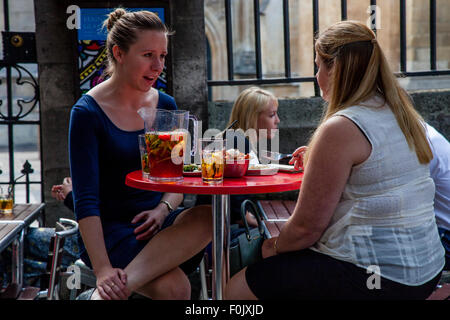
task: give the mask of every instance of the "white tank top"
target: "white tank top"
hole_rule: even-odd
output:
[[[410,150],[403,134],[390,108],[377,96],[357,106],[353,106],[336,113],[353,121],[367,137],[372,147],[371,153],[367,160],[361,164],[353,167],[343,193],[328,228],[317,243],[310,248],[335,258],[353,263],[363,268],[377,266],[382,277],[404,284],[415,286],[423,284],[435,277],[444,266],[444,249],[440,241],[433,210],[434,184],[430,176],[428,165],[420,164],[414,151]]]

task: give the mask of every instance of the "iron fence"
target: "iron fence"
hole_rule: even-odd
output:
[[[234,79],[234,72],[233,49],[233,37],[231,0],[224,0],[225,10],[226,36],[228,75],[228,80],[207,80],[208,87],[220,86],[253,85],[289,83],[313,82],[315,95],[319,97],[320,93],[317,81],[314,76],[293,77],[291,70],[290,37],[289,4],[289,0],[283,0],[283,27],[284,49],[284,76],[275,78],[264,78],[262,71],[261,46],[260,4],[260,0],[253,0],[253,9],[255,40],[255,60],[256,78],[250,79]],[[399,0],[400,12],[400,72],[395,73],[399,76],[414,77],[419,76],[427,76],[450,75],[450,70],[437,70],[436,57],[437,46],[436,37],[436,0],[429,0],[430,10],[430,65],[429,70],[423,71],[407,71],[407,64],[406,15],[406,0]],[[319,0],[312,0],[313,32],[315,36],[319,30]],[[347,0],[340,0],[341,14],[341,20],[347,20]],[[371,15],[371,19],[376,20],[376,16],[377,0],[370,0],[368,4],[375,10]],[[376,33],[376,25],[374,22],[372,30]],[[317,68],[313,61],[314,67],[314,75],[317,71]],[[312,43],[312,49],[315,57],[315,51]]]
[[[16,129],[21,126],[30,125],[35,126],[38,133],[36,137],[36,144],[40,145],[38,147],[39,159],[42,153],[40,143],[40,109],[37,121],[28,115],[36,110],[39,103],[39,89],[38,82],[33,75],[27,68],[28,65],[37,63],[36,54],[35,37],[33,32],[15,32],[10,30],[9,4],[9,0],[3,0],[4,31],[2,32],[3,48],[3,58],[0,62],[0,72],[5,74],[5,78],[0,80],[0,86],[6,86],[6,91],[5,99],[0,98],[0,129],[7,127],[5,131],[7,134],[6,151],[8,160],[8,164],[6,168],[0,168],[0,177],[7,172],[10,175],[5,179],[1,179],[0,186],[3,190],[8,189],[9,185],[19,186],[23,185],[25,188],[25,202],[30,203],[30,189],[31,185],[40,185],[41,193],[41,201],[43,197],[42,178],[35,180],[31,180],[30,175],[35,172],[28,158],[22,165],[21,175],[16,176],[15,167],[16,167],[14,134]],[[22,86],[27,85],[31,86],[33,94],[29,99],[14,96],[13,86]],[[40,172],[42,172],[42,160],[41,165]]]

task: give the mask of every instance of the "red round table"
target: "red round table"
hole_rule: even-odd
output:
[[[274,175],[266,176],[245,176],[241,178],[225,178],[222,184],[214,185],[210,185],[203,183],[201,177],[186,177],[182,180],[174,182],[162,182],[143,179],[141,170],[129,173],[126,177],[126,185],[139,189],[153,191],[177,193],[190,194],[212,194],[213,223],[212,258],[213,280],[213,299],[223,299],[224,284],[228,281],[229,275],[229,259],[228,261],[230,225],[229,216],[230,194],[248,194],[271,193],[298,190],[302,183],[303,173],[278,173]],[[222,267],[227,271],[222,273]],[[221,279],[223,275],[226,279]]]

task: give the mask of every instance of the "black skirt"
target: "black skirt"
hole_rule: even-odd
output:
[[[409,286],[380,277],[379,282],[373,281],[375,274],[365,269],[348,262],[342,261],[309,249],[284,253],[264,259],[248,267],[245,274],[247,283],[254,295],[260,299],[297,299],[312,300],[323,299],[340,300],[344,299],[351,300],[392,300],[396,299],[405,300],[419,299],[424,300],[433,292],[440,278],[441,273],[425,284],[418,286]]]

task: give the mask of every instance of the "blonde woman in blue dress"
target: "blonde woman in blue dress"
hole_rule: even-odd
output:
[[[81,256],[86,265],[92,268],[97,278],[97,286],[90,298],[111,300],[126,299],[134,292],[155,299],[189,299],[191,292],[190,282],[187,275],[195,270],[203,256],[203,250],[211,240],[212,232],[211,212],[209,207],[198,207],[185,210],[179,208],[183,200],[183,194],[153,192],[131,188],[125,185],[126,174],[141,168],[137,135],[144,133],[144,122],[136,111],[143,106],[172,110],[177,108],[174,98],[152,87],[163,70],[165,59],[168,53],[168,37],[169,31],[156,14],[147,11],[127,12],[120,8],[110,13],[105,22],[108,32],[106,47],[108,53],[110,78],[96,86],[78,100],[72,109],[69,132],[69,150],[75,214],[79,223]]]

